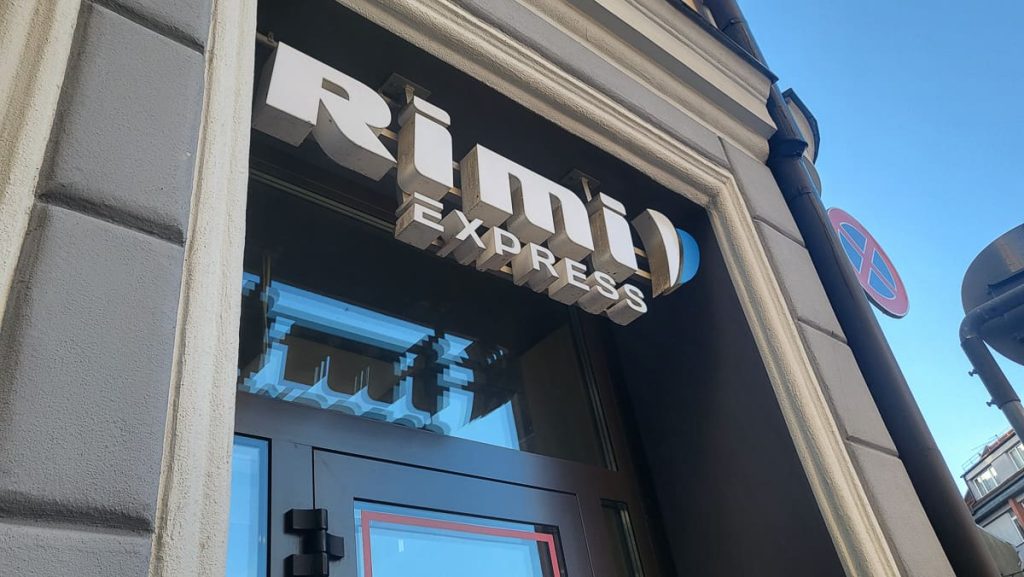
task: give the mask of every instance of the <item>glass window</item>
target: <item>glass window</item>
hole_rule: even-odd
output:
[[[628,511],[624,504],[606,501],[602,503],[605,523],[608,534],[610,552],[614,558],[615,570],[613,574],[622,577],[643,577],[641,566]]]
[[[483,575],[491,577],[560,577],[563,573],[558,552],[557,536],[551,528],[541,526],[375,504],[356,503],[356,552],[359,575],[378,577],[477,577]]]
[[[986,531],[1000,539],[1015,546],[1019,545],[1024,541],[1015,523],[1011,514],[1007,512],[994,519],[982,527],[986,530]]]
[[[1024,445],[1018,443],[1018,444],[1011,449],[1008,454],[1016,470],[1024,469]]]
[[[569,308],[524,288],[399,243],[388,233],[270,187],[254,184],[249,204],[240,360],[240,389],[250,393],[492,445],[604,466],[607,462],[590,393],[576,350]]]
[[[265,577],[267,573],[267,559],[268,441],[235,435],[233,444],[230,509],[228,534],[227,577]]]
[[[977,490],[979,498],[987,494],[998,486],[998,482],[995,469],[989,466],[976,477],[975,477],[972,482]]]

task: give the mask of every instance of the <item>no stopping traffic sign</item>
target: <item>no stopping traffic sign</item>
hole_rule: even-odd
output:
[[[827,212],[830,221],[844,251],[857,275],[859,282],[870,301],[886,314],[896,318],[902,318],[907,314],[909,307],[909,300],[904,284],[888,256],[870,233],[855,219],[843,210],[831,207]]]

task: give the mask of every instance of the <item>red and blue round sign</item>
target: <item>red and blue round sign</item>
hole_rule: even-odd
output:
[[[827,212],[830,221],[844,251],[857,275],[859,282],[870,301],[886,314],[896,318],[902,318],[907,314],[909,307],[909,299],[904,285],[892,262],[871,234],[855,219],[843,210],[831,207]]]

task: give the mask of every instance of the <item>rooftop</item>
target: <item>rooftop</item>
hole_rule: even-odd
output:
[[[961,477],[965,476],[971,469],[1006,443],[1016,437],[1014,432],[1011,428],[987,444],[974,456],[967,460],[962,466],[963,470]]]

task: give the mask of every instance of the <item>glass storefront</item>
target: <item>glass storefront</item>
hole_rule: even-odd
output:
[[[565,191],[550,208],[552,219],[564,219],[562,202],[590,209],[596,193],[614,201],[642,270],[616,281],[635,283],[651,310],[624,326],[583,307],[555,301],[543,287],[516,284],[511,261],[489,266],[478,258],[438,257],[448,241],[435,239],[413,247],[396,222],[408,211],[393,168],[371,176],[330,156],[314,134],[297,145],[257,129],[252,133],[239,336],[236,461],[229,576],[290,577],[297,563],[310,563],[345,577],[407,575],[654,577],[750,567],[749,559],[788,554],[778,543],[813,539],[827,574],[838,574],[821,518],[804,478],[706,210],[489,86],[328,0],[295,5],[275,0],[260,1],[258,29],[363,87],[366,96],[390,111],[390,124],[371,135],[397,159],[408,87],[449,118],[454,184],[432,205],[442,217],[467,208],[462,160],[483,145]],[[662,216],[670,239],[682,228],[699,247],[700,272],[692,277],[695,248],[679,249],[676,263],[689,282],[657,300],[645,242],[633,221],[654,211]],[[320,511],[328,521],[314,536],[288,527],[285,519],[296,510]],[[255,78],[261,79],[275,47],[268,41],[257,45]],[[344,539],[345,551],[317,549],[329,535]],[[587,272],[598,271],[590,254],[578,258]],[[750,520],[770,520],[768,532]],[[522,185],[510,172],[508,187]]]
[[[245,392],[506,448],[598,465],[609,463],[593,409],[592,391],[580,366],[569,309],[497,277],[458,266],[395,242],[387,233],[267,186],[254,185],[250,201],[244,297],[239,389]]]
[[[598,319],[531,289],[511,283],[509,270],[482,271],[395,240],[397,197],[392,176],[375,183],[332,162],[312,143],[294,149],[255,131],[247,212],[238,370],[239,416],[235,479],[229,576],[285,577],[308,551],[308,538],[289,531],[281,519],[293,509],[311,507],[329,512],[330,532],[346,539],[345,555],[325,561],[348,575],[479,575],[547,577],[593,574],[593,563],[608,567],[596,573],[621,577],[658,574],[650,530],[630,524],[631,513],[645,511],[604,353],[594,345],[603,340]],[[471,145],[478,135],[468,123],[453,133],[458,148]],[[499,119],[504,131],[539,122],[531,117]],[[261,8],[280,19],[279,3],[261,2]],[[258,50],[257,67],[265,65],[265,53]],[[442,91],[457,89],[438,78]],[[345,20],[343,26],[360,27],[357,20]],[[458,209],[458,197],[444,200]],[[572,151],[566,138],[561,152]]]

